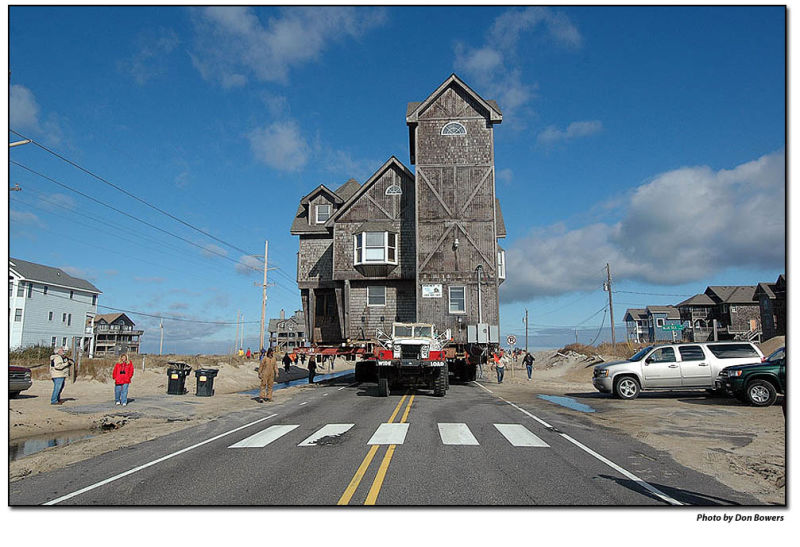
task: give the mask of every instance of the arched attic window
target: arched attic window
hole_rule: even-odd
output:
[[[466,129],[463,125],[458,122],[449,122],[443,127],[441,131],[441,135],[450,136],[459,136],[466,135]]]

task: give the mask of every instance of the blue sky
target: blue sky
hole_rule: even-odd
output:
[[[780,7],[575,7],[199,8],[177,7],[12,7],[9,12],[10,127],[118,186],[223,241],[214,240],[147,207],[31,144],[10,149],[9,159],[195,244],[167,235],[11,164],[9,182],[23,186],[9,200],[10,256],[59,267],[89,279],[103,291],[100,305],[189,320],[165,320],[165,352],[227,352],[233,345],[235,326],[192,321],[234,322],[239,309],[247,322],[245,346],[257,347],[261,300],[258,256],[269,238],[271,264],[268,317],[301,307],[294,284],[297,243],[288,231],[299,199],[318,184],[339,185],[352,176],[363,183],[391,154],[410,166],[405,103],[423,100],[454,71],[486,99],[497,99],[505,118],[495,131],[497,185],[507,229],[508,280],[501,289],[501,333],[522,335],[524,309],[530,310],[532,346],[558,346],[575,340],[610,339],[604,267],[611,263],[618,338],[625,308],[676,303],[712,285],[770,283],[785,270],[785,10]],[[145,331],[143,351],[158,351],[158,318],[130,314]]]

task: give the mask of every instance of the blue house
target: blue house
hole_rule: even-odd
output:
[[[648,320],[648,336],[650,342],[660,342],[677,341],[682,339],[682,323],[679,310],[673,306],[648,306],[646,309]]]

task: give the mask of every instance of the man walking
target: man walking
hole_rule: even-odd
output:
[[[527,372],[528,380],[531,380],[533,365],[535,358],[527,351],[523,361],[524,365],[525,364]]]
[[[282,361],[286,373],[289,375],[292,362],[292,360],[288,352],[285,352]]]
[[[503,382],[504,373],[505,369],[505,362],[501,358],[499,352],[493,352],[493,362],[492,366],[496,371],[497,375],[498,383],[499,384]]]
[[[312,385],[316,372],[317,365],[315,358],[312,354],[309,359],[308,368],[308,383]]]
[[[63,347],[59,347],[56,353],[50,357],[50,372],[53,383],[53,390],[50,403],[52,405],[60,405],[64,403],[61,399],[61,394],[63,390],[66,378],[69,373],[69,368],[72,364],[70,360],[65,356]]]
[[[261,359],[258,374],[261,381],[258,402],[262,403],[265,401],[272,401],[272,396],[275,377],[278,375],[278,368],[276,360],[273,354],[273,350],[271,347],[266,353],[265,357]]]

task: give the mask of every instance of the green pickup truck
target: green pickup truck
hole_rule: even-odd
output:
[[[716,387],[723,389],[744,402],[757,406],[770,406],[776,401],[778,393],[786,394],[785,346],[773,353],[762,362],[755,364],[730,366],[723,369],[716,381]]]

